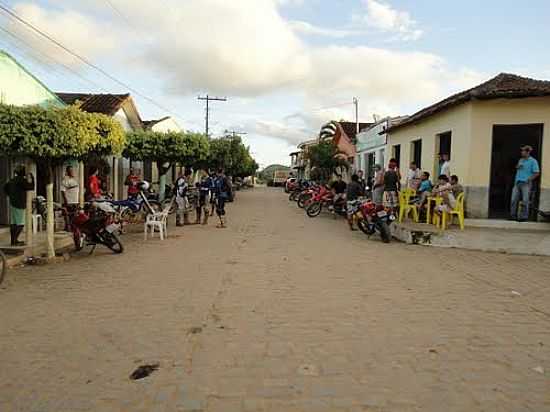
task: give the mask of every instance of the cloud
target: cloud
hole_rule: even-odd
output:
[[[352,30],[343,30],[327,28],[313,25],[310,23],[303,21],[290,21],[289,25],[295,33],[306,35],[313,35],[330,37],[335,38],[343,38],[347,37],[356,36],[362,34],[360,31]]]
[[[388,33],[393,33],[398,38],[402,40],[417,40],[423,35],[423,31],[419,29],[416,21],[412,18],[408,12],[397,10],[387,3],[377,0],[362,0],[366,8],[366,14],[362,15],[357,14],[352,17],[356,24],[365,24],[369,27]]]
[[[124,39],[122,33],[114,26],[108,23],[101,22],[76,11],[66,10],[44,9],[37,5],[29,3],[18,3],[13,9],[19,16],[71,49],[83,54],[88,58],[103,57],[112,52],[121,45],[117,38]],[[32,47],[40,50],[48,55],[55,56],[55,60],[59,61],[64,64],[77,67],[82,65],[83,63],[39,35],[13,20],[9,28],[19,36],[25,38]]]

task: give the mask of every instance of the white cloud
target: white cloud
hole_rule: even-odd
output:
[[[20,17],[32,24],[69,48],[83,54],[89,58],[104,57],[121,45],[117,39],[123,39],[122,35],[116,27],[108,23],[98,21],[77,11],[69,10],[47,10],[37,5],[23,2],[15,5],[14,10]],[[55,45],[19,23],[12,21],[10,28],[19,36],[25,38],[31,46],[42,51],[67,65],[79,66],[83,63],[65,52]]]
[[[303,21],[290,21],[289,24],[292,29],[298,34],[323,36],[335,38],[343,38],[347,37],[360,35],[362,33],[360,31],[352,30],[344,30],[328,28],[313,25],[310,23]]]
[[[418,23],[412,18],[408,12],[395,9],[390,4],[377,0],[363,0],[366,7],[366,14],[362,15],[354,15],[354,23],[365,24],[369,27],[385,32],[395,34],[400,40],[416,40],[422,36],[423,31],[418,28]]]

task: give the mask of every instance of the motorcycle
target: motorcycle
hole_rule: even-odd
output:
[[[322,211],[323,207],[326,207],[327,209],[335,214],[343,215],[347,215],[346,207],[346,203],[345,199],[341,198],[335,202],[334,199],[334,194],[330,190],[323,186],[317,194],[313,198],[310,203],[306,208],[306,213],[310,218],[317,217]]]
[[[310,188],[312,184],[310,182],[303,180],[305,181],[299,181],[299,182],[291,191],[289,197],[289,201],[297,201],[301,193]]]
[[[322,186],[317,186],[319,185],[312,184],[310,188],[303,190],[297,197],[297,204],[299,208],[304,209],[311,203],[314,196],[322,190]]]
[[[376,205],[372,200],[368,200],[355,205],[354,211],[353,215],[360,230],[369,236],[373,236],[378,230],[384,243],[389,243],[391,240],[391,233],[390,226],[396,219],[395,215],[387,210],[381,205]]]
[[[103,202],[94,202],[90,205],[88,205],[83,209],[78,211],[71,222],[74,243],[76,251],[80,251],[87,245],[93,246],[91,253],[93,252],[98,244],[102,244],[117,254],[123,253],[124,248],[117,234],[121,230],[120,226],[116,221],[116,211],[109,203]]]
[[[111,205],[118,213],[119,218],[122,222],[133,223],[137,223],[143,220],[147,215],[162,211],[164,203],[162,204],[151,195],[149,183],[144,181],[139,186],[139,191],[137,195],[121,201],[105,200],[105,202]],[[171,203],[171,197],[169,201],[167,204]]]

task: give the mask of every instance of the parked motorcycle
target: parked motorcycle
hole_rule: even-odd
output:
[[[80,251],[87,245],[93,246],[92,252],[98,244],[102,244],[117,254],[123,253],[124,248],[117,234],[120,230],[120,226],[116,221],[117,212],[110,203],[102,202],[94,202],[88,205],[82,210],[78,211],[71,222],[75,247],[76,251]]]
[[[323,207],[336,214],[343,215],[347,215],[346,207],[346,203],[345,199],[340,198],[338,201],[334,202],[334,194],[330,190],[323,186],[322,186],[319,192],[313,198],[310,203],[306,208],[306,213],[310,218],[317,217],[322,211]]]
[[[369,236],[379,232],[384,243],[389,243],[391,240],[391,234],[390,225],[396,220],[395,215],[389,212],[381,205],[376,205],[371,199],[354,205],[354,216],[360,230]]]

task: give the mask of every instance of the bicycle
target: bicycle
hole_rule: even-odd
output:
[[[7,259],[4,253],[0,250],[0,285],[3,281],[7,270]]]

